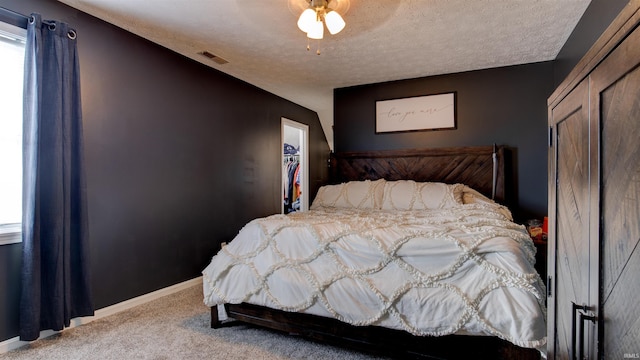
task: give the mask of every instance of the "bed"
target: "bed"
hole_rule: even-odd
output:
[[[499,204],[505,197],[504,149],[498,146],[474,147],[333,154],[330,163],[332,184],[321,187],[308,212],[269,216],[249,222],[229,244],[225,245],[203,272],[204,301],[211,309],[212,327],[224,326],[226,318],[296,334],[327,342],[394,357],[539,359],[546,346],[545,286],[534,268],[536,250],[524,227],[513,222],[508,208]]]

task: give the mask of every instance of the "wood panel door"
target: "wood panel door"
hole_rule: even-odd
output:
[[[572,303],[582,304],[588,302],[589,292],[589,178],[589,82],[585,80],[554,108],[550,110],[551,142],[549,178],[550,209],[554,209],[554,213],[549,213],[549,265],[548,272],[550,276],[548,306],[548,338],[551,343],[549,347],[549,358],[564,359],[573,358],[576,335],[574,323]]]
[[[599,195],[599,202],[591,204],[599,211],[591,219],[599,229],[599,247],[592,248],[594,265],[600,265],[591,270],[600,277],[601,285],[596,292],[599,297],[598,326],[600,359],[621,359],[632,354],[636,356],[640,350],[638,342],[640,338],[640,282],[637,278],[640,272],[640,29],[636,29],[591,74],[592,84],[591,98],[592,110],[592,143],[600,146],[592,146],[596,153],[591,156],[601,160],[599,166],[592,173],[595,195]]]
[[[640,331],[640,281],[636,278],[640,272],[640,1],[630,1],[601,37],[549,99],[549,120],[553,132],[549,163],[549,216],[549,271],[551,283],[548,299],[549,358],[599,359],[637,358],[639,353]],[[570,301],[582,306],[576,311],[572,311]]]

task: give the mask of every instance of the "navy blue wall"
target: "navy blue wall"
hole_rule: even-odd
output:
[[[316,113],[182,56],[93,17],[52,0],[0,0],[0,6],[25,14],[38,11],[46,19],[55,19],[69,22],[78,31],[86,153],[87,181],[94,297],[96,306],[100,308],[197,277],[217,250],[221,241],[229,241],[249,219],[281,212],[281,117],[307,124],[310,130],[310,193],[314,194],[320,184],[326,182],[329,148]],[[18,324],[19,278],[21,244],[0,246],[0,341],[16,336]]]

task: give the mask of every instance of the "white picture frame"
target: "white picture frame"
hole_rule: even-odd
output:
[[[378,101],[376,103],[376,133],[433,130],[456,129],[456,92],[447,93],[407,98]]]

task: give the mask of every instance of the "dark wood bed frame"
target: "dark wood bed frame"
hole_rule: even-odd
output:
[[[217,328],[239,322],[260,326],[301,336],[322,342],[395,358],[467,359],[541,359],[538,351],[519,347],[497,337],[453,335],[438,337],[425,337],[415,336],[403,331],[374,326],[357,327],[329,318],[306,314],[286,312],[265,307],[243,303],[223,305],[231,321],[223,322],[219,320],[217,307],[211,308],[211,328]],[[383,178],[389,180],[412,179],[416,181],[425,181],[466,184],[498,202],[505,201],[505,148],[493,146],[387,151],[333,153],[330,160],[330,176],[332,184],[354,180],[374,180]]]
[[[332,154],[330,161],[330,180],[333,184],[355,180],[375,180],[379,179],[394,180],[401,180],[410,179],[421,182],[463,183],[482,193],[488,197],[500,202],[505,201],[505,147],[494,145],[490,146],[423,149],[359,152],[348,152]]]

